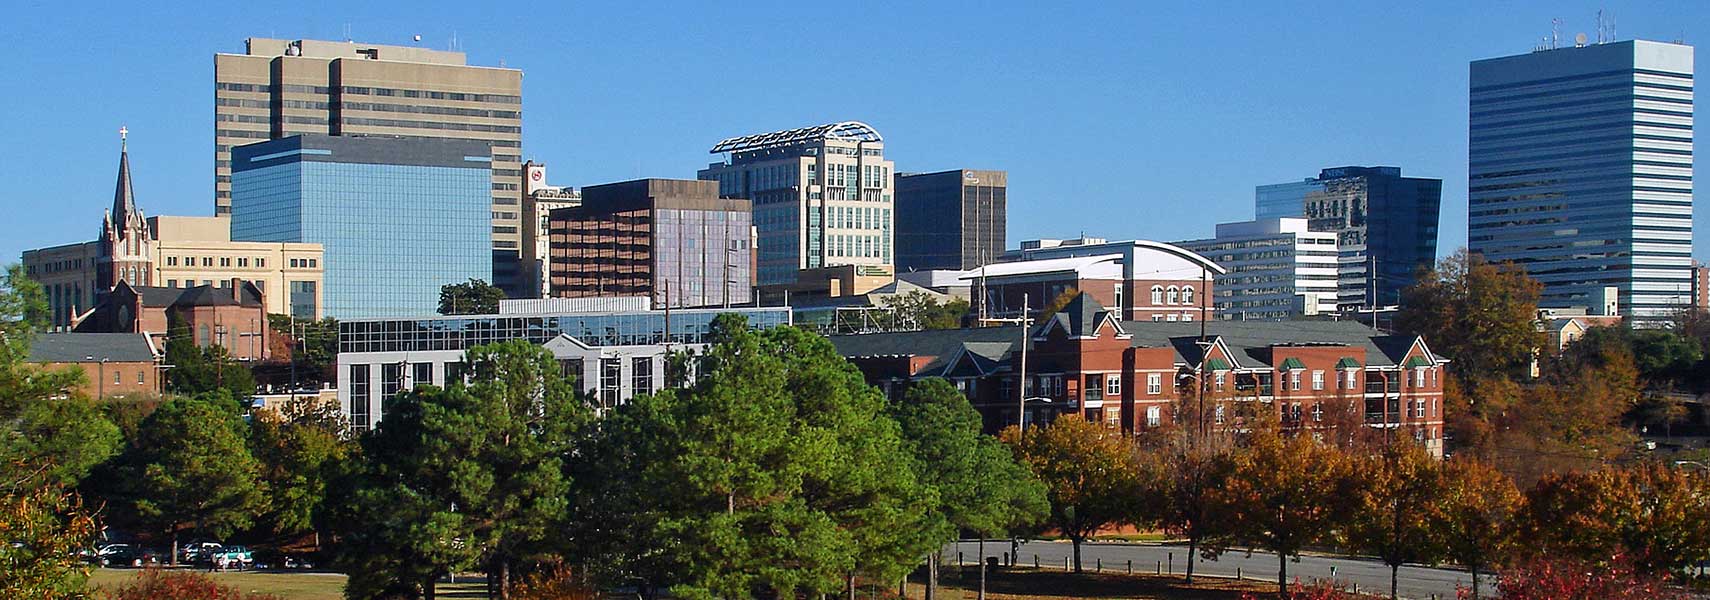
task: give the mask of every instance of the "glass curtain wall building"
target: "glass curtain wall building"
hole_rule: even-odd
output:
[[[1690,303],[1691,287],[1694,54],[1691,46],[1644,41],[1627,41],[1536,51],[1528,54],[1476,61],[1470,64],[1469,249],[1493,261],[1514,261],[1545,286],[1541,304],[1548,306],[1600,306],[1603,287],[1617,287],[1622,315],[1642,320],[1662,320]]]
[[[235,241],[316,242],[324,245],[324,315],[340,319],[435,314],[441,285],[490,276],[490,152],[485,143],[475,141],[315,136],[296,136],[234,148],[233,153],[232,236]]]
[[[1398,305],[1401,290],[1411,284],[1418,269],[1433,266],[1436,256],[1442,184],[1440,179],[1402,177],[1400,167],[1350,167],[1322,169],[1318,176],[1298,182],[1257,187],[1255,191],[1255,213],[1258,220],[1281,218],[1307,218],[1310,231],[1336,233],[1339,256],[1338,306],[1342,311]]]
[[[751,199],[758,238],[758,285],[794,284],[799,270],[843,265],[894,266],[893,163],[884,158],[882,136],[870,126],[853,120],[838,123],[725,139],[711,149],[712,154],[728,154],[728,161],[714,163],[698,172],[698,179],[717,181],[721,197]]]
[[[933,270],[967,270],[999,260],[1006,251],[1007,172],[970,169],[933,173],[901,174],[896,177],[896,266],[899,272]]]

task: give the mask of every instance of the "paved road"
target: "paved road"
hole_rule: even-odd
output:
[[[1083,546],[1082,557],[1083,567],[1090,572],[1102,559],[1104,571],[1125,572],[1130,560],[1136,573],[1153,573],[1159,571],[1181,574],[1185,568],[1186,547],[1154,544],[1090,543]],[[1304,556],[1288,565],[1289,580],[1309,581],[1332,578],[1358,585],[1359,589],[1388,592],[1390,569],[1380,562],[1354,559]],[[1399,570],[1399,596],[1410,599],[1455,598],[1456,585],[1470,585],[1470,576],[1463,571],[1405,566]],[[1239,573],[1247,579],[1275,581],[1279,564],[1274,554],[1258,552],[1231,551],[1215,561],[1197,560],[1194,573],[1232,577]],[[1066,542],[1031,542],[1022,544],[1019,552],[1020,564],[1031,566],[1036,558],[1041,567],[1061,569],[1072,553],[1072,545]],[[959,551],[967,564],[975,565],[979,546],[976,542],[964,541],[946,548],[942,565],[955,566]],[[1007,540],[988,540],[984,546],[986,556],[1002,559],[1011,549]],[[1489,577],[1480,577],[1486,592],[1495,593]]]

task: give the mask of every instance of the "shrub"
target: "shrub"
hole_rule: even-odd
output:
[[[1638,573],[1624,557],[1617,557],[1609,564],[1600,564],[1574,559],[1535,559],[1523,562],[1499,574],[1496,597],[1501,600],[1553,600],[1576,599],[1617,600],[1686,600],[1688,595],[1666,585],[1662,579]],[[1458,595],[1461,599],[1471,598],[1471,590],[1461,589]]]
[[[585,585],[576,577],[570,567],[563,565],[555,565],[530,574],[511,586],[508,597],[514,600],[593,600],[599,597],[598,593]]]
[[[1310,585],[1305,585],[1297,581],[1289,587],[1285,600],[1356,600],[1364,597],[1343,590],[1337,582],[1327,581],[1317,581]],[[1261,595],[1248,592],[1242,594],[1241,600],[1258,600],[1272,597],[1269,593]]]
[[[247,593],[233,587],[221,584],[205,574],[191,571],[173,571],[151,568],[143,571],[131,581],[108,591],[103,595],[109,600],[280,600],[278,596],[258,593]]]

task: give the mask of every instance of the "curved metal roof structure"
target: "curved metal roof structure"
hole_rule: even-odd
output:
[[[740,152],[795,145],[805,142],[830,139],[863,142],[882,142],[883,138],[873,127],[858,121],[845,121],[836,123],[730,138],[720,141],[711,149],[709,153]]]

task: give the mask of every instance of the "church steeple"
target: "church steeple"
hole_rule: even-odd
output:
[[[128,144],[127,139],[128,129],[122,126],[119,131],[121,138],[121,155],[113,205],[109,214],[116,234],[122,237],[126,232],[127,227],[132,224],[131,215],[139,213],[135,202],[128,162]]]

